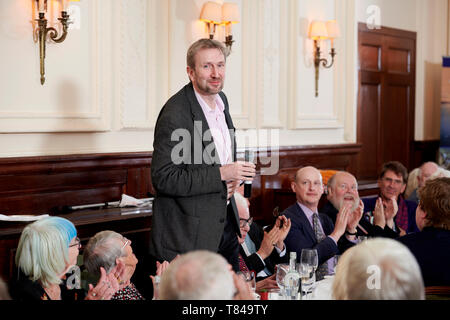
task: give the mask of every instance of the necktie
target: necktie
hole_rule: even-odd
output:
[[[242,271],[249,271],[247,266],[241,254],[238,255],[239,263],[239,270]]]
[[[321,227],[320,228],[320,223],[319,218],[317,213],[313,213],[313,228],[316,238],[317,241],[319,242],[323,241],[326,237]],[[324,277],[328,272],[328,265],[326,261],[324,263],[319,266],[316,272],[316,275],[317,281],[322,280]]]

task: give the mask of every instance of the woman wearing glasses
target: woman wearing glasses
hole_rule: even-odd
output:
[[[76,283],[80,281],[79,274],[75,271],[71,276],[67,277],[67,273],[76,269],[77,259],[81,245],[74,225],[69,220],[58,217],[47,217],[30,224],[24,228],[19,241],[15,259],[18,270],[18,279],[12,283],[10,292],[13,300],[76,300],[84,298],[90,300],[109,300],[118,289],[119,285],[114,274],[107,275],[104,268],[101,272],[101,278],[95,287],[89,284],[89,291],[85,297],[81,290],[76,290]],[[122,274],[123,270],[115,269],[115,273]]]

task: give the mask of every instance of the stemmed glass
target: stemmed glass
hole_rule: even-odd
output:
[[[279,264],[277,265],[276,266],[276,280],[277,284],[280,289],[280,294],[283,298],[285,295],[285,290],[284,279],[289,270],[289,265],[285,264]]]
[[[307,297],[307,294],[312,292],[314,288],[315,280],[315,272],[318,266],[318,254],[316,249],[302,249],[300,260],[299,268],[299,272],[301,276],[302,282],[302,291]]]
[[[255,296],[256,297],[257,297],[256,290],[256,276],[254,271],[251,271],[247,270],[245,271],[239,271],[237,274],[239,275],[249,284],[252,291]]]

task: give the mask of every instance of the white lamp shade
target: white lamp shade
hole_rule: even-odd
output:
[[[222,22],[225,23],[238,23],[240,20],[239,6],[235,3],[227,3],[227,2],[222,5]]]
[[[209,1],[204,4],[202,10],[200,18],[203,21],[208,22],[212,22],[218,24],[222,23],[221,22],[222,14],[222,10],[221,5],[215,2]]]
[[[331,20],[326,22],[326,26],[328,35],[328,37],[332,39],[339,38],[340,36],[340,29],[338,24],[336,20]]]
[[[322,39],[326,39],[328,38],[328,34],[325,22],[321,21],[313,21],[310,26],[309,37],[310,38],[314,40]]]

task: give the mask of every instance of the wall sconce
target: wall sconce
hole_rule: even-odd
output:
[[[240,19],[239,8],[237,4],[235,3],[224,3],[222,7],[222,22],[225,26],[226,34],[225,43],[230,52],[231,52],[231,48],[234,41],[233,39],[232,30],[232,24],[236,24],[239,23]]]
[[[330,68],[333,66],[336,53],[334,46],[334,39],[340,37],[340,32],[339,27],[336,20],[331,20],[326,22],[320,21],[313,21],[310,27],[309,38],[314,40],[314,55],[315,77],[315,97],[318,97],[318,87],[319,73],[320,63],[325,68]],[[330,38],[331,44],[331,50],[330,52],[331,60],[330,63],[327,59],[321,58],[321,54],[319,40],[326,40]]]
[[[207,24],[209,32],[209,38],[213,40],[216,29],[216,25],[221,24],[222,14],[222,10],[221,5],[215,2],[208,1],[204,5],[201,13],[200,20],[205,22]]]
[[[200,20],[205,22],[208,26],[209,36],[210,39],[213,39],[215,34],[217,24],[225,26],[225,44],[229,52],[231,52],[231,48],[234,41],[232,33],[232,25],[240,22],[239,8],[236,3],[224,3],[221,6],[219,3],[208,1],[203,6],[200,18]]]
[[[38,22],[38,28],[34,31],[39,42],[40,52],[40,81],[42,86],[45,82],[45,65],[46,47],[46,43],[48,35],[52,41],[56,43],[60,43],[64,41],[67,35],[68,27],[69,23],[69,16],[67,13],[67,9],[69,0],[61,0],[62,4],[61,17],[57,19],[59,20],[62,26],[62,31],[60,35],[54,27],[47,27],[47,19],[45,18],[45,14],[47,11],[47,0],[35,0],[38,4],[38,10],[39,18],[35,20]]]

